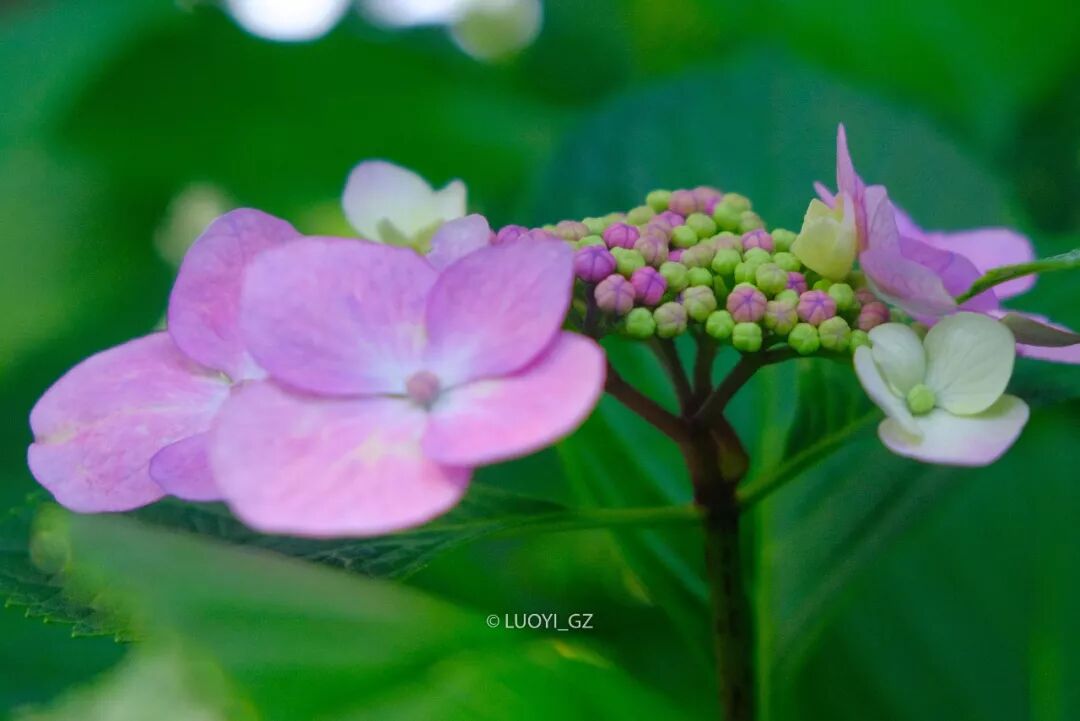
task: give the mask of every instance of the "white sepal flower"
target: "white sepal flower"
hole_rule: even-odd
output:
[[[1007,327],[984,314],[958,313],[939,321],[922,340],[909,326],[893,323],[882,324],[869,333],[873,348],[859,347],[855,354],[855,370],[867,394],[888,416],[879,427],[879,437],[894,453],[927,462],[946,465],[981,466],[994,462],[1013,444],[1029,417],[1029,407],[1019,398],[1004,394],[1015,360],[1015,339]]]

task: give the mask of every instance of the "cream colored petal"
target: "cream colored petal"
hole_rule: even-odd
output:
[[[1018,437],[1029,416],[1029,408],[1022,400],[1010,395],[1003,395],[989,408],[978,414],[963,416],[955,416],[942,409],[936,409],[926,415],[914,419],[921,432],[916,436],[909,433],[892,418],[884,420],[879,427],[879,437],[888,448],[899,455],[934,464],[965,466],[985,466],[995,461],[1008,450]]]
[[[909,326],[897,323],[885,323],[872,329],[869,334],[872,344],[873,359],[889,384],[900,396],[905,397],[912,387],[923,382],[926,372],[926,355],[922,341]]]
[[[871,400],[883,410],[896,425],[910,435],[916,437],[921,433],[906,405],[906,402],[895,393],[886,382],[874,360],[871,350],[864,346],[857,349],[854,358],[854,365],[858,379]]]
[[[957,313],[938,322],[928,333],[924,341],[927,357],[927,370],[925,383],[935,392],[938,406],[956,415],[968,415],[978,413],[992,406],[1004,392],[1011,375],[1015,358],[1015,340],[1011,332],[1000,322],[986,315],[973,313]]]

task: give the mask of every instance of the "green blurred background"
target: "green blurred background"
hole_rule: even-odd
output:
[[[857,0],[544,0],[542,30],[520,53],[491,62],[468,56],[440,26],[396,31],[377,27],[350,11],[326,37],[298,44],[253,37],[214,4],[149,0],[9,0],[0,9],[0,507],[19,507],[34,487],[24,463],[29,407],[51,381],[84,356],[154,328],[162,316],[177,257],[215,210],[250,205],[290,219],[302,232],[348,232],[337,203],[348,169],[364,158],[382,157],[410,167],[439,184],[457,176],[468,184],[470,205],[493,222],[537,224],[633,206],[653,187],[706,183],[748,194],[770,224],[797,228],[815,180],[831,181],[836,122],[846,122],[857,165],[929,229],[1005,224],[1024,230],[1044,255],[1080,245],[1080,7],[1070,0],[861,2]],[[1080,370],[1023,362],[1014,384],[1037,408],[1025,436],[1002,462],[981,472],[934,469],[889,457],[865,430],[753,512],[749,525],[764,709],[775,719],[1080,719],[1080,487]],[[146,703],[166,704],[171,682],[205,653],[229,679],[196,677],[187,684],[248,699],[240,711],[264,718],[645,718],[699,718],[714,718],[699,540],[695,531],[576,533],[481,542],[441,556],[407,582],[454,605],[415,607],[414,627],[456,629],[454,612],[593,611],[599,628],[553,659],[523,643],[470,652],[477,629],[445,634],[423,648],[444,661],[436,667],[399,644],[428,630],[338,637],[365,650],[365,660],[329,654],[343,668],[378,668],[356,686],[329,661],[286,694],[276,673],[322,654],[316,632],[267,637],[258,617],[227,616],[236,635],[226,644],[187,591],[213,586],[236,570],[225,557],[201,573],[196,549],[122,530],[86,541],[113,551],[114,572],[176,592],[154,608],[178,636],[199,642],[194,657],[148,652],[127,678],[133,714],[71,718],[149,718]],[[481,474],[479,482],[573,505],[646,505],[688,498],[665,441],[606,401],[582,431],[558,449]],[[865,415],[848,378],[809,364],[764,375],[739,397],[734,413],[755,453],[756,472],[768,473],[812,438]],[[71,627],[27,619],[17,605],[0,610],[0,712],[48,701],[122,663],[129,646],[105,637],[71,639]],[[1046,277],[1016,304],[1080,327],[1075,278]],[[286,578],[269,569],[227,593],[264,592],[248,606],[316,626],[331,613],[297,594],[294,609],[267,601]],[[658,385],[659,370],[632,347],[611,350],[638,377]],[[567,660],[583,659],[598,677],[562,669]],[[169,718],[232,718],[198,715],[177,701]],[[261,640],[244,655],[246,621]]]

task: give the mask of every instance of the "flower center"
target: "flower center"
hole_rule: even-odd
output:
[[[418,405],[429,409],[438,398],[441,389],[439,379],[429,371],[418,371],[408,378],[405,385],[408,398]]]
[[[916,415],[920,415],[928,413],[935,407],[936,397],[933,390],[923,384],[917,384],[911,388],[906,397],[907,406],[912,413]]]

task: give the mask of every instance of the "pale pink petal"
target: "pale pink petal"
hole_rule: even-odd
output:
[[[815,181],[813,185],[816,193],[823,202],[830,207],[834,207],[835,203],[835,194],[831,191],[824,184],[819,181]]]
[[[569,245],[560,240],[523,237],[517,240],[481,249],[463,258],[442,273],[432,289],[427,306],[428,361],[430,367],[447,387],[475,379],[504,375],[523,368],[548,346],[563,323],[570,302],[573,277],[573,253]]]
[[[925,232],[916,224],[908,213],[894,204],[894,216],[898,231],[901,236],[925,240]]]
[[[208,457],[209,433],[201,433],[178,441],[162,449],[151,459],[149,469],[151,477],[166,493],[186,500],[197,501],[212,501],[221,499],[221,494],[213,480]]]
[[[1043,361],[1071,364],[1080,364],[1080,345],[1064,347],[1044,347],[1017,343],[1017,355]]]
[[[80,512],[122,511],[150,503],[164,494],[148,473],[151,459],[161,448],[206,429],[230,390],[226,379],[195,364],[177,349],[166,333],[156,333],[93,355],[70,370],[45,392],[31,411],[30,422],[35,439],[28,452],[30,471],[64,506]]]
[[[424,457],[420,444],[427,413],[401,398],[336,399],[296,396],[265,380],[238,388],[223,408],[212,431],[210,459],[215,478],[227,503],[240,519],[259,531],[316,536],[377,535],[421,524],[451,509],[464,494],[471,473],[467,469],[443,466]]]
[[[323,394],[342,395],[404,392],[405,379],[417,370],[424,342],[423,322],[425,299],[438,273],[413,250],[354,240],[326,238],[307,238],[261,254],[249,267],[242,295],[241,324],[245,340],[257,362],[274,378],[296,388]]]
[[[579,426],[593,409],[603,390],[605,371],[604,353],[594,341],[579,335],[563,332],[543,355],[523,370],[502,378],[474,381],[449,391],[433,408],[423,443],[424,452],[430,457],[446,464],[473,466],[487,464],[527,454],[550,445]]]
[[[866,186],[855,170],[848,147],[845,128],[841,123],[838,128],[837,141],[837,194],[845,193],[852,199],[855,212],[856,228],[861,245],[866,242],[868,221],[870,214],[864,197]]]
[[[967,291],[981,275],[972,262],[961,254],[937,248],[919,240],[907,237],[900,237],[900,246],[903,256],[929,269],[940,278],[943,286],[950,296],[957,296]],[[997,309],[1000,303],[993,289],[989,289],[963,302],[961,308],[965,310],[987,312]]]
[[[965,466],[984,466],[994,462],[1012,446],[1029,418],[1029,408],[1021,399],[1005,394],[991,407],[979,414],[967,416],[954,416],[941,409],[935,409],[926,415],[914,418],[922,434],[915,436],[906,433],[896,421],[887,418],[879,427],[879,436],[886,446],[899,455],[934,464]]]
[[[924,241],[937,248],[958,253],[967,258],[981,274],[995,267],[1030,262],[1035,256],[1031,240],[1016,232],[1005,228],[986,228],[955,232],[933,232],[925,234]],[[1019,295],[1031,289],[1035,285],[1036,275],[1030,275],[1005,282],[993,288],[997,297],[1003,299]]]
[[[468,254],[490,244],[491,230],[487,221],[482,215],[475,214],[451,221],[442,225],[432,238],[430,251],[427,255],[427,259],[436,269],[441,270]]]
[[[256,210],[239,208],[216,219],[195,242],[184,258],[170,297],[168,313],[168,330],[177,346],[191,358],[204,365],[225,372],[235,381],[261,376],[261,372],[245,348],[239,329],[239,306],[243,272],[250,260],[263,251],[299,237],[299,233],[288,223]]]

